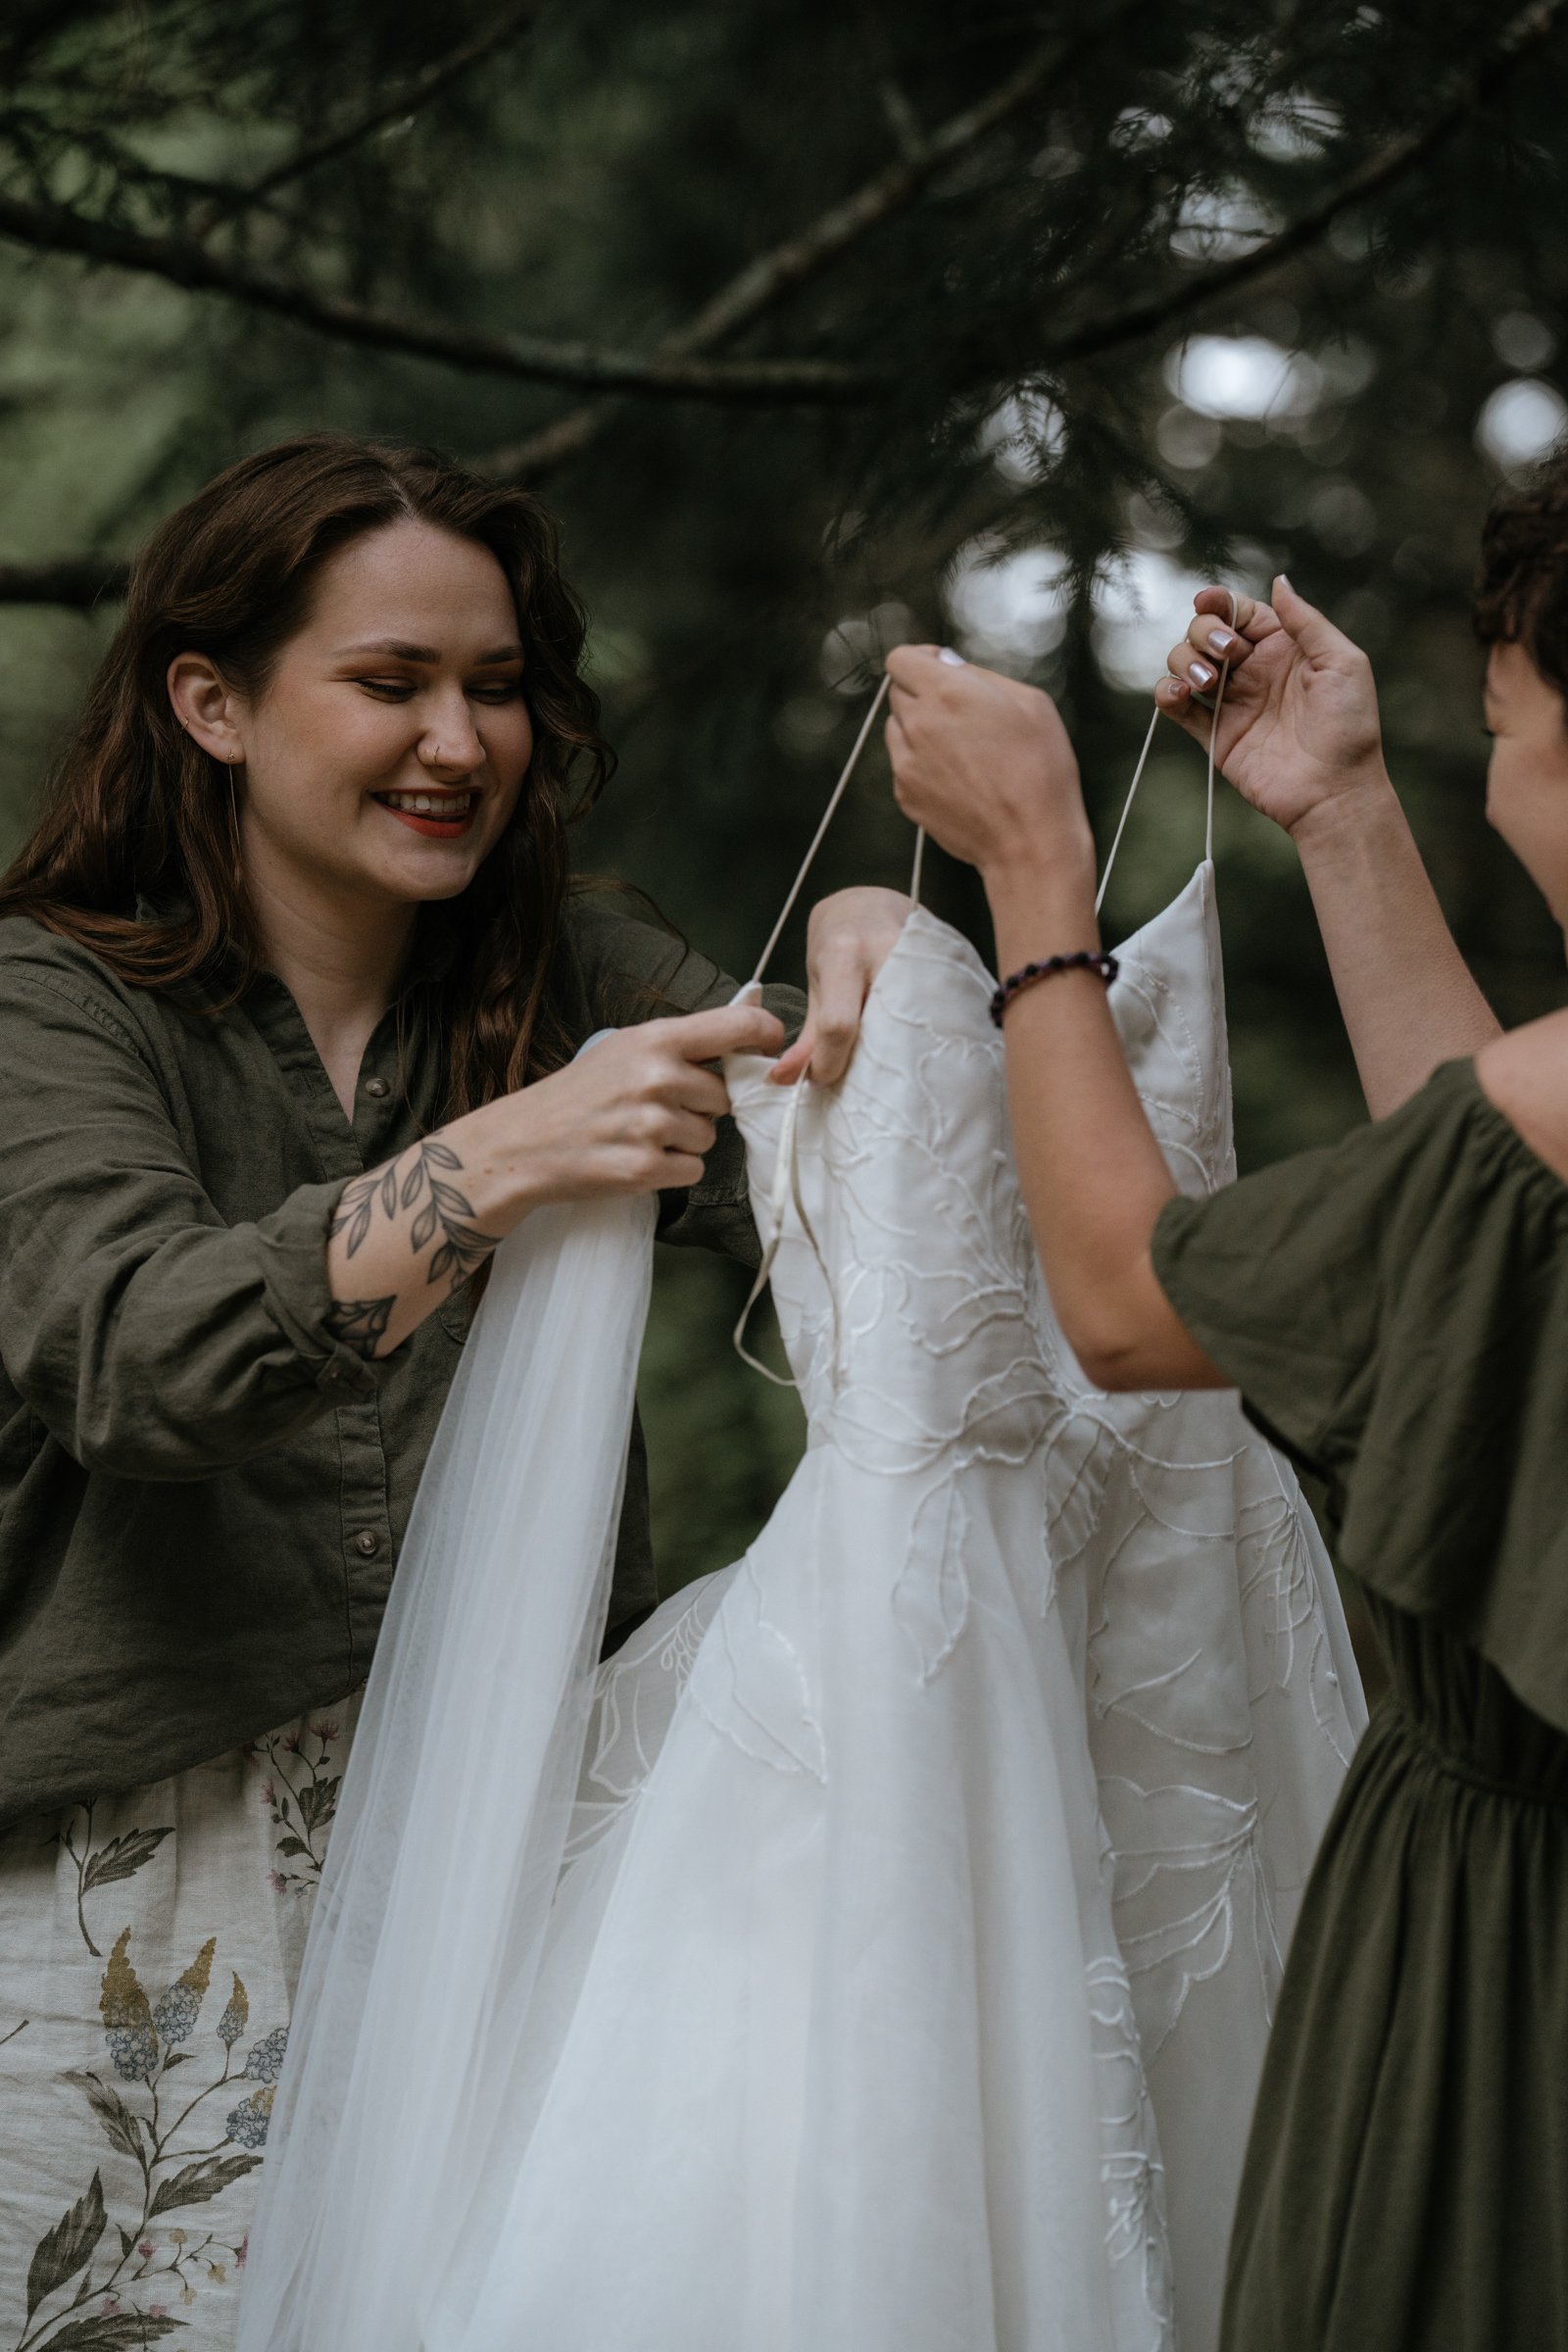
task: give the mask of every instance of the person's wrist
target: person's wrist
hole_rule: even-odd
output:
[[[1087,840],[1069,851],[1059,847],[1049,857],[1023,853],[983,869],[995,936],[997,967],[1002,978],[1030,960],[1099,948],[1100,936],[1095,906],[1096,872],[1092,841]]]
[[[1378,822],[1398,807],[1397,798],[1382,758],[1377,756],[1312,802],[1287,829],[1298,852],[1304,858],[1358,833],[1364,827]]]
[[[1086,901],[1092,910],[1097,869],[1093,839],[1087,828],[1075,839],[1047,841],[1037,836],[1003,845],[978,870],[995,916],[1022,907],[1037,910],[1058,907],[1068,913],[1076,912]]]
[[[466,1158],[469,1158],[470,1180],[479,1226],[492,1233],[504,1234],[533,1210],[558,1197],[552,1182],[551,1154],[541,1131],[540,1104],[530,1099],[536,1089],[528,1088],[501,1097],[458,1123],[467,1129]]]

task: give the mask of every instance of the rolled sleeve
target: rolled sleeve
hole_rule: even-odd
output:
[[[339,1179],[297,1189],[272,1216],[253,1226],[232,1228],[236,1238],[253,1236],[261,1271],[266,1308],[304,1365],[314,1366],[317,1385],[338,1396],[372,1394],[377,1384],[376,1368],[332,1334],[327,1314],[333,1301],[327,1279],[326,1247],[330,1224],[347,1180]]]
[[[11,961],[0,974],[0,1350],[18,1393],[80,1465],[143,1480],[196,1480],[276,1446],[342,1396],[374,1384],[375,1372],[333,1338],[326,1320],[325,1238],[342,1181],[302,1186],[260,1222],[227,1224],[196,1177],[153,1058],[116,1011],[59,975]]]

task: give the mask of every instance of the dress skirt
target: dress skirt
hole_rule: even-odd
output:
[[[1395,1686],[1364,1737],[1323,1844],[1296,1935],[1254,2116],[1229,2265],[1223,2352],[1542,2352],[1568,2344],[1568,1738],[1524,1707],[1494,1671],[1431,1619],[1419,1619],[1370,1598]]]
[[[195,1768],[130,1792],[25,1819],[0,1833],[0,2352],[111,2352],[175,2335],[198,2352],[226,2352],[234,2337],[256,2186],[303,1948],[359,1699],[357,1695]]]

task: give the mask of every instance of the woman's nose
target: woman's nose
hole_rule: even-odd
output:
[[[468,774],[482,764],[485,756],[466,697],[459,695],[432,711],[418,745],[418,758],[426,767],[448,774]]]

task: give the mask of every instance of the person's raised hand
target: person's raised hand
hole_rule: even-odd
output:
[[[731,1054],[776,1054],[785,1034],[778,1018],[751,1002],[688,1015],[652,1020],[607,1034],[567,1065],[525,1087],[513,1097],[512,1152],[532,1203],[689,1187],[702,1180],[705,1156],[715,1140],[715,1122],[730,1109],[725,1080],[710,1064]]]
[[[1385,783],[1378,707],[1370,662],[1364,653],[1279,576],[1270,605],[1238,596],[1235,626],[1230,623],[1230,591],[1207,587],[1195,598],[1195,619],[1167,658],[1167,674],[1154,689],[1157,707],[1205,747],[1213,717],[1198,697],[1212,701],[1222,663],[1229,663],[1215,740],[1216,764],[1242,797],[1288,831],[1339,796]]]
[[[933,646],[905,646],[888,655],[887,665],[892,682],[886,736],[899,807],[952,855],[976,866],[987,879],[1024,860],[1078,861],[1093,869],[1094,850],[1072,746],[1054,704],[1044,691],[968,662]]]
[[[770,1075],[771,1083],[787,1086],[806,1074],[814,1084],[835,1084],[847,1071],[858,1034],[862,1009],[875,978],[903,930],[912,903],[904,893],[864,885],[831,894],[813,906],[809,920],[807,956],[808,995],[808,1017],[798,1039],[777,1061]]]

